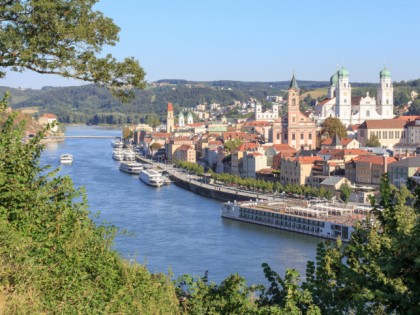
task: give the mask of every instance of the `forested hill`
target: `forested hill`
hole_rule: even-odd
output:
[[[93,85],[88,85],[73,87],[45,87],[39,90],[24,89],[17,89],[6,87],[0,87],[2,93],[9,91],[11,95],[9,100],[12,108],[31,107],[38,106],[40,113],[49,112],[56,114],[61,122],[70,123],[107,123],[114,124],[138,122],[148,114],[154,113],[161,117],[166,114],[167,103],[172,101],[176,112],[181,107],[193,107],[200,103],[219,103],[223,105],[231,104],[235,101],[246,101],[252,98],[263,100],[269,95],[283,95],[289,84],[289,81],[277,82],[257,82],[223,81],[199,82],[180,80],[161,80],[149,85],[145,90],[135,90],[135,98],[130,104],[122,104],[118,99],[114,98],[107,89]],[[298,81],[300,87],[304,90],[327,86],[327,82],[305,81]]]
[[[50,112],[56,114],[61,122],[68,123],[83,123],[98,124],[103,123],[114,124],[137,123],[149,115],[164,117],[166,113],[167,102],[173,102],[176,113],[182,107],[191,108],[200,103],[219,103],[223,105],[231,104],[235,101],[248,101],[251,97],[263,102],[270,95],[284,95],[290,83],[289,81],[267,82],[217,81],[201,82],[170,79],[155,82],[151,84],[144,90],[137,90],[133,101],[128,104],[122,104],[118,99],[114,98],[107,89],[93,85],[88,85],[73,87],[45,87],[39,90],[25,89],[17,89],[6,87],[0,87],[2,93],[9,91],[11,95],[9,99],[10,104],[13,108],[30,107],[38,107],[40,113]],[[420,80],[395,83],[394,96],[396,105],[406,103],[409,99],[410,90],[419,90]],[[328,86],[328,82],[322,81],[298,81],[301,93]],[[353,83],[354,95],[369,90],[376,90],[376,84],[368,83]]]

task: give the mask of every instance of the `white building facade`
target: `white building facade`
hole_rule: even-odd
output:
[[[385,68],[380,72],[380,81],[377,90],[377,100],[368,93],[364,96],[352,97],[352,88],[349,79],[349,72],[343,67],[334,73],[330,80],[330,85],[328,89],[328,98],[316,105],[315,114],[317,122],[320,125],[327,117],[336,117],[340,119],[345,126],[362,123],[366,120],[373,120],[392,119],[394,116],[393,111],[394,107],[393,100],[393,88],[390,71]]]

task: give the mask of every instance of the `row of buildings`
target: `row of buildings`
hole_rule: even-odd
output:
[[[332,75],[328,101],[319,105],[318,120],[304,113],[299,109],[300,101],[300,91],[294,74],[287,93],[287,114],[280,115],[278,106],[274,105],[270,111],[264,113],[260,106],[256,105],[253,119],[243,122],[228,123],[224,121],[196,122],[180,119],[175,126],[175,117],[172,104],[168,104],[166,130],[160,131],[134,130],[134,141],[147,154],[153,155],[162,161],[184,160],[195,163],[199,162],[220,173],[225,172],[243,177],[262,178],[287,184],[306,185],[336,189],[345,181],[361,187],[377,187],[383,173],[388,172],[392,183],[398,186],[405,185],[409,177],[415,176],[420,169],[420,157],[416,157],[418,145],[420,148],[420,117],[405,116],[393,118],[393,89],[389,70],[383,69],[380,73],[380,83],[378,89],[378,101],[368,95],[357,100],[352,99],[347,70],[343,68]],[[328,117],[337,117],[348,126],[348,137],[341,139],[337,137],[324,139],[320,138],[320,128],[318,122]],[[367,148],[366,143],[373,135],[377,137],[383,147],[377,148]]]

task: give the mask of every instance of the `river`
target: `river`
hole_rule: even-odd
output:
[[[91,213],[100,212],[98,222],[106,221],[127,232],[127,235],[118,235],[113,246],[125,259],[134,259],[147,266],[151,272],[172,272],[175,278],[186,273],[201,276],[208,270],[210,280],[218,283],[230,274],[237,273],[248,280],[248,284],[266,282],[261,265],[265,261],[282,276],[287,268],[296,268],[304,277],[307,260],[314,260],[316,245],[322,240],[291,232],[278,230],[220,218],[220,201],[205,198],[184,190],[172,184],[157,189],[146,185],[135,176],[121,172],[118,168],[119,163],[111,158],[112,148],[110,144],[111,139],[89,138],[71,138],[61,142],[47,144],[41,158],[42,164],[49,164],[55,168],[60,167],[60,175],[70,175],[77,187],[85,186]],[[121,130],[79,126],[68,126],[66,132],[67,136],[88,135],[106,136],[121,136]],[[73,165],[60,165],[59,156],[64,153],[71,153],[74,157]]]

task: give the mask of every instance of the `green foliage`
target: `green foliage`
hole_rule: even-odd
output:
[[[190,172],[197,173],[195,174],[200,175],[204,174],[204,168],[200,165],[195,163],[184,161],[179,161],[179,160],[174,162],[177,167],[183,168],[189,171]]]
[[[321,127],[321,134],[328,133],[328,134],[330,138],[334,138],[336,134],[341,138],[345,138],[347,135],[346,127],[344,125],[340,120],[339,118],[333,117],[328,117],[322,122]]]
[[[409,109],[408,115],[420,115],[420,99],[418,98],[414,100],[410,106]]]
[[[349,200],[351,194],[353,190],[348,183],[346,179],[345,183],[342,184],[340,188],[340,197],[343,202],[347,204]]]
[[[40,132],[26,144],[22,142],[24,126],[24,122],[16,124],[14,120],[15,112],[8,116],[4,114],[5,105],[4,100],[0,107],[0,275],[1,307],[5,313],[116,313],[178,313],[178,305],[173,286],[165,275],[152,275],[142,266],[136,263],[130,266],[111,248],[116,229],[110,225],[97,226],[90,218],[84,190],[75,188],[70,178],[58,176],[47,167],[39,167],[39,158],[43,148],[39,143],[45,130]]]
[[[238,147],[242,145],[242,141],[239,139],[233,139],[231,140],[225,141],[224,146],[225,149],[228,154],[230,154],[234,152]]]
[[[366,143],[366,147],[381,147],[381,144],[377,135],[371,135],[367,141]]]
[[[114,92],[122,97],[127,96],[128,91],[123,88],[144,87],[144,72],[137,61],[133,58],[125,58],[123,62],[119,62],[109,54],[102,57],[96,57],[105,45],[114,45],[118,40],[119,29],[110,18],[105,17],[101,12],[92,9],[97,0],[26,0],[17,0],[15,1],[3,1],[0,10],[0,38],[2,44],[0,66],[4,68],[9,67],[15,71],[31,70],[43,74],[57,74],[64,77],[69,77],[97,83],[114,89]],[[1,75],[5,75],[4,70]]]

